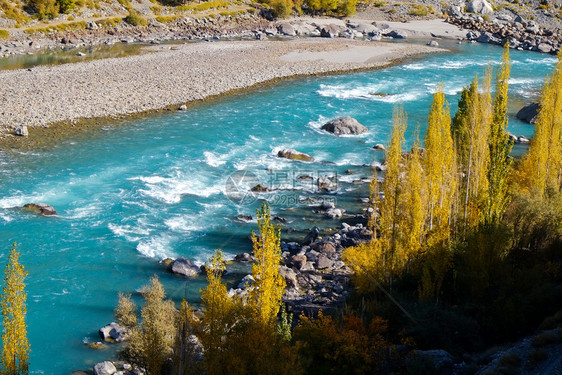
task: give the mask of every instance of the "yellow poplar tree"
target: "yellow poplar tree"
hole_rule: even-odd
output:
[[[251,236],[255,261],[252,267],[252,274],[255,280],[250,291],[249,301],[254,311],[256,319],[266,326],[273,326],[282,303],[282,298],[285,287],[285,282],[279,271],[280,263],[282,259],[280,245],[280,229],[274,226],[270,219],[270,209],[264,201],[260,209],[257,210],[257,218],[259,235],[253,232]]]
[[[427,230],[437,242],[448,237],[452,213],[452,208],[458,175],[454,147],[451,132],[451,120],[449,108],[446,102],[442,85],[433,96],[428,121],[428,126],[425,138],[426,153],[423,162],[427,184],[427,203],[428,217]]]
[[[424,235],[425,211],[424,207],[427,200],[423,172],[420,158],[421,158],[422,149],[420,148],[418,139],[407,158],[405,169],[406,174],[404,178],[401,200],[401,218],[400,223],[402,240],[401,249],[402,247],[400,264],[408,264],[412,257],[419,253]]]
[[[216,250],[214,254],[205,265],[206,269],[208,285],[205,289],[201,291],[202,304],[204,312],[202,320],[202,328],[199,337],[204,348],[204,354],[203,361],[206,374],[215,375],[222,374],[226,368],[225,359],[222,352],[223,341],[227,334],[229,326],[226,321],[230,314],[233,307],[233,302],[228,296],[228,292],[226,287],[222,282],[222,275],[226,268],[223,256],[221,250]]]
[[[402,183],[401,179],[402,165],[402,152],[407,122],[407,118],[401,106],[394,109],[393,120],[393,129],[386,157],[386,169],[383,184],[384,197],[381,202],[379,207],[380,211],[379,229],[384,253],[384,265],[390,274],[390,282],[392,273],[398,271],[398,267],[400,256],[399,242],[400,228],[400,215],[399,211],[402,192]]]
[[[509,175],[511,163],[509,157],[513,144],[509,139],[507,131],[508,119],[507,115],[508,93],[508,82],[510,74],[509,47],[507,43],[505,44],[501,67],[496,72],[496,90],[493,103],[493,113],[490,130],[489,146],[490,152],[490,165],[488,174],[489,186],[485,212],[484,213],[486,223],[495,223],[501,221],[505,212],[508,202],[508,187],[507,180]]]
[[[27,273],[19,262],[20,253],[15,242],[10,251],[8,262],[5,268],[5,272],[3,293],[0,300],[0,305],[2,309],[3,325],[2,344],[3,342],[2,363],[2,374],[13,375],[28,374],[29,344],[27,337],[27,328],[25,320],[26,314],[26,303],[25,280]]]
[[[562,51],[558,56],[558,61],[553,72],[547,79],[543,88],[540,101],[540,106],[535,127],[535,134],[530,146],[529,151],[522,164],[524,183],[529,191],[543,195],[548,187],[556,187],[560,190],[562,175],[562,63]]]
[[[476,76],[471,85],[463,90],[459,104],[459,108],[453,120],[452,128],[458,156],[464,176],[461,187],[462,195],[462,216],[466,227],[473,227],[481,221],[481,202],[488,189],[489,150],[488,141],[490,131],[491,109],[491,70],[487,71],[483,82],[482,95],[478,89],[478,77]]]
[[[129,352],[134,362],[144,367],[148,375],[157,375],[161,373],[162,367],[165,361],[172,356],[172,352],[176,330],[176,311],[173,301],[165,299],[165,291],[157,276],[154,276],[151,280],[151,284],[143,288],[142,293],[146,303],[141,310],[141,315],[142,321],[140,325],[132,329],[129,340]]]

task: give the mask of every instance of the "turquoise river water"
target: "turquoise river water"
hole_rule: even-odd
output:
[[[291,236],[299,239],[311,226],[338,227],[339,221],[322,219],[312,212],[311,199],[320,196],[311,180],[297,178],[301,175],[339,177],[338,193],[325,196],[352,214],[362,211],[357,198],[368,194],[365,182],[371,175],[371,165],[380,162],[382,155],[371,149],[375,143],[388,143],[394,105],[402,103],[409,116],[408,142],[417,124],[424,131],[432,92],[442,82],[453,111],[461,89],[478,73],[481,77],[488,63],[497,66],[501,57],[501,48],[484,45],[450,43],[454,52],[426,56],[384,69],[358,73],[291,80],[196,106],[188,111],[153,115],[143,119],[135,119],[84,140],[66,139],[51,150],[16,154],[0,153],[0,265],[5,262],[10,245],[17,241],[22,254],[21,260],[29,272],[27,283],[31,373],[56,375],[90,367],[113,354],[114,348],[103,351],[90,350],[83,342],[98,341],[97,329],[112,320],[118,291],[136,293],[156,273],[163,281],[169,294],[178,302],[184,296],[196,304],[204,279],[185,280],[167,273],[158,261],[167,257],[186,256],[203,263],[215,248],[222,248],[228,257],[250,249],[249,234],[256,222],[244,223],[235,219],[239,214],[254,215],[260,198],[270,199],[273,214],[289,219],[282,227],[295,229]],[[513,118],[517,109],[537,97],[545,77],[554,67],[555,57],[536,53],[512,51],[510,132],[531,137],[534,128]],[[360,136],[336,137],[320,130],[321,124],[330,118],[351,115],[369,128],[369,132]],[[13,208],[31,202],[44,202],[54,206],[59,213],[58,217],[39,217]],[[275,156],[279,148],[293,148],[311,155],[318,161],[311,163],[287,161]],[[281,190],[256,197],[239,193],[258,181]],[[349,169],[356,171],[350,175],[343,173]]]

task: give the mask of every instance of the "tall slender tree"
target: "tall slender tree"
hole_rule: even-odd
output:
[[[524,184],[530,192],[543,195],[548,187],[562,188],[562,73],[562,51],[558,55],[558,61],[552,73],[547,79],[543,88],[540,101],[540,106],[535,127],[535,134],[530,146],[529,151],[522,164]]]
[[[28,365],[30,347],[27,337],[27,328],[25,320],[26,314],[26,304],[25,279],[28,275],[23,266],[19,261],[20,254],[16,244],[14,243],[9,254],[8,262],[5,268],[4,286],[2,295],[0,301],[0,305],[2,309],[3,325],[2,341],[3,345],[2,358],[2,374],[11,375],[20,375],[28,373]]]
[[[434,95],[428,119],[428,126],[425,138],[426,153],[423,162],[427,184],[427,208],[428,214],[427,231],[437,242],[449,237],[449,229],[452,217],[452,207],[457,185],[458,173],[451,130],[451,120],[449,108],[446,102],[442,85]]]
[[[508,94],[508,82],[510,74],[509,45],[506,43],[503,54],[501,66],[496,72],[496,89],[493,104],[493,114],[490,126],[489,148],[490,158],[490,163],[488,175],[489,188],[484,215],[485,219],[484,222],[489,224],[498,222],[503,218],[508,202],[508,186],[507,182],[510,170],[511,162],[509,156],[512,149],[513,145],[508,136],[507,130],[508,120],[507,114]]]
[[[403,145],[405,141],[404,137],[407,124],[407,117],[402,107],[395,107],[393,117],[393,129],[389,146],[386,156],[386,168],[383,189],[384,197],[380,205],[380,212],[379,229],[382,246],[384,250],[384,260],[385,268],[390,272],[389,277],[391,282],[391,276],[396,270],[400,258],[399,253],[399,240],[400,230],[399,226],[400,216],[399,210],[402,192],[401,170]]]
[[[488,140],[490,130],[491,108],[491,73],[489,69],[483,81],[481,94],[478,88],[478,76],[476,76],[471,85],[463,90],[459,104],[459,108],[452,122],[452,131],[463,177],[461,181],[461,198],[462,216],[465,227],[473,227],[481,221],[482,207],[481,202],[488,190],[489,147]]]
[[[282,303],[281,299],[285,288],[285,282],[279,271],[281,259],[280,238],[280,230],[273,225],[270,216],[270,207],[264,202],[261,207],[257,212],[259,235],[253,232],[251,237],[253,244],[254,256],[256,260],[252,268],[252,273],[255,281],[250,291],[250,296],[249,300],[258,321],[261,321],[264,325],[274,327],[278,313]]]

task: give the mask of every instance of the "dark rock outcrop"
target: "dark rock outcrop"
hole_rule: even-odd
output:
[[[521,120],[531,124],[535,124],[539,109],[539,103],[532,103],[524,107],[517,112],[516,117]]]

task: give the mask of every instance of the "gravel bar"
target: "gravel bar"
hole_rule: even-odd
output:
[[[407,43],[390,43],[335,39],[312,38],[273,41],[205,42],[176,45],[162,45],[149,47],[147,52],[140,55],[53,66],[42,66],[27,70],[0,71],[0,123],[6,130],[24,125],[34,127],[81,119],[109,117],[146,112],[203,99],[279,78],[383,67],[404,58],[443,50],[432,47]]]

